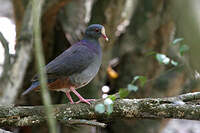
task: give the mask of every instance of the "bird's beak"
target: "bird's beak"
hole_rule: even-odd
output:
[[[104,39],[107,41],[109,40],[107,36],[106,35],[104,26],[101,30],[101,33]]]

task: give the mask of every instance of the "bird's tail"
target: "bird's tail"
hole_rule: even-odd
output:
[[[26,90],[22,93],[22,96],[26,95],[28,93],[33,90],[37,87],[39,86],[39,82],[37,81],[35,82],[33,82],[31,86]]]

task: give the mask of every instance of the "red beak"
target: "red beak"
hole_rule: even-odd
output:
[[[107,36],[103,34],[102,33],[103,38],[107,41],[109,40]]]
[[[104,26],[101,30],[101,33],[104,39],[107,41],[109,40],[107,36],[106,35]]]

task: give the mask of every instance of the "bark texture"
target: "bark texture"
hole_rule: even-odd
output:
[[[137,118],[144,119],[161,119],[166,118],[183,119],[196,120],[200,120],[200,104],[193,102],[187,102],[193,100],[199,100],[199,93],[190,94],[182,95],[178,97],[164,98],[157,98],[135,99],[119,99],[114,102],[113,107],[113,111],[109,116],[106,112],[101,114],[94,111],[94,108],[97,103],[104,102],[102,101],[94,102],[90,105],[82,103],[74,105],[70,104],[60,105],[53,105],[54,117],[60,122],[66,124],[70,124],[70,120],[78,119],[95,120],[106,122],[115,119],[133,119]],[[30,126],[44,123],[46,121],[45,108],[42,106],[21,106],[17,107],[11,106],[0,106],[1,111],[0,114],[0,126]]]

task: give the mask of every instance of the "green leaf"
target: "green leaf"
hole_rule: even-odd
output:
[[[172,43],[174,45],[178,44],[179,43],[185,39],[183,38],[179,38],[175,39]]]
[[[165,54],[163,54],[157,53],[156,55],[156,59],[161,63],[167,65],[165,64],[169,64],[170,60]]]
[[[139,79],[140,79],[141,76],[135,76],[133,79],[133,83]]]
[[[104,113],[105,111],[105,106],[104,105],[100,103],[100,104],[95,105],[95,111],[99,113]]]
[[[113,102],[110,98],[106,98],[104,101],[104,105],[106,106],[106,110],[109,116],[113,111]]]
[[[104,101],[104,104],[107,105],[113,104],[113,102],[110,98],[106,98]]]
[[[134,85],[130,84],[128,84],[128,91],[135,91],[135,93],[138,89],[138,87]]]
[[[109,104],[111,105],[107,105],[107,112],[109,116],[113,111],[113,104]]]
[[[135,76],[132,81],[131,84],[134,84],[138,79],[140,82],[140,86],[142,86],[143,87],[147,80],[148,79],[144,76]]]
[[[109,95],[108,98],[109,98],[113,101],[115,101],[117,97],[114,95]]]
[[[171,64],[175,66],[178,66],[178,62],[177,62],[173,60],[171,60]]]
[[[143,87],[147,80],[147,77],[143,76],[141,76],[140,81],[140,85]]]
[[[189,50],[189,46],[185,44],[181,45],[180,44],[179,51],[180,55],[183,56],[184,53]]]
[[[122,88],[119,90],[119,92],[120,98],[124,98],[127,97],[130,92],[126,89]]]

